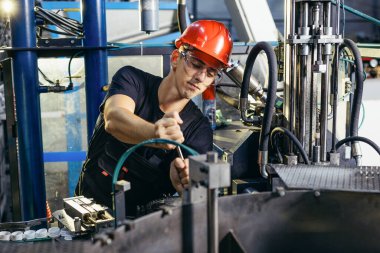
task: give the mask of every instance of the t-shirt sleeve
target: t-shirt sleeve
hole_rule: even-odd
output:
[[[140,85],[143,83],[143,76],[138,73],[137,69],[130,66],[125,66],[117,71],[113,77],[108,91],[106,96],[103,102],[100,107],[100,111],[103,112],[105,101],[110,97],[116,94],[120,94],[128,96],[132,99],[137,103],[137,98],[139,93],[141,89]]]

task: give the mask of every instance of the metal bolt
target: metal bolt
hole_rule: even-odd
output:
[[[210,151],[211,152],[207,152],[207,159],[206,161],[210,163],[217,163],[218,159],[218,154],[216,152]]]
[[[285,191],[284,187],[276,187],[276,190],[277,194],[281,197],[285,196]]]

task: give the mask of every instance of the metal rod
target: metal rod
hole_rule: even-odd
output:
[[[12,202],[12,216],[14,221],[18,221],[22,220],[21,199],[20,185],[19,174],[19,168],[17,142],[17,136],[14,132],[17,122],[15,110],[14,97],[13,79],[12,70],[12,61],[10,57],[0,62],[3,78],[4,87],[5,109],[6,113],[7,139],[8,159],[10,175],[11,196]]]
[[[303,55],[302,54],[301,58],[300,79],[300,92],[299,96],[300,100],[300,104],[299,111],[300,109],[299,118],[299,139],[301,143],[303,148],[305,148],[306,132],[306,100],[307,72],[307,56]]]
[[[292,11],[291,21],[290,34],[295,35],[296,32],[295,27],[295,12],[296,6],[295,8],[296,3],[295,5],[295,0],[292,0],[292,5],[291,9],[292,7],[291,13]]]
[[[327,123],[328,111],[328,100],[329,82],[330,78],[329,73],[329,69],[327,65],[325,73],[322,74],[321,96],[321,111],[320,115],[321,133],[320,145],[321,147],[321,161],[323,162],[327,161],[327,133],[328,127]],[[324,55],[324,61],[323,59],[324,65],[328,63],[330,59],[330,55]]]
[[[14,62],[13,74],[14,78],[14,86],[16,101],[16,106],[19,158],[20,166],[19,166],[21,193],[22,220],[28,220],[46,217],[46,205],[45,182],[43,158],[42,137],[40,110],[40,102],[38,90],[37,53],[31,50],[14,52],[13,58]],[[34,0],[21,0],[13,2],[17,5],[14,7],[15,12],[11,20],[12,40],[12,47],[17,48],[21,47],[32,48],[36,48],[36,31],[34,9]]]
[[[333,73],[332,74],[331,91],[332,95],[332,99],[331,103],[333,115],[332,124],[332,138],[331,142],[332,146],[330,150],[335,151],[336,140],[337,124],[337,119],[338,93],[338,88],[339,62],[339,45],[338,43],[334,45],[335,55],[334,53],[333,66],[335,66],[336,67],[332,69]],[[337,36],[339,35],[339,29],[338,29],[334,31]],[[330,12],[331,10],[331,3],[330,5]]]
[[[331,4],[330,2],[326,2],[324,5],[324,26],[326,27],[330,27],[331,25]]]
[[[295,50],[296,50],[294,45],[291,45],[291,50],[290,73],[290,78],[289,99],[289,129],[293,134],[294,132],[294,124],[295,120],[294,118],[295,108],[294,103],[295,105],[295,100],[294,96],[296,84],[296,54]],[[293,146],[292,142],[289,142],[289,153],[292,154],[293,152]]]
[[[317,123],[317,85],[315,84],[315,80],[314,75],[316,74],[311,73],[311,77],[310,100],[310,118],[309,116],[310,122],[310,127],[309,146],[309,150],[311,151],[313,147],[313,142],[315,146],[316,145],[315,141],[317,129],[318,128]],[[312,64],[315,60],[315,50],[311,50],[311,62]]]
[[[336,33],[337,35],[340,34],[340,0],[337,0],[336,9]]]

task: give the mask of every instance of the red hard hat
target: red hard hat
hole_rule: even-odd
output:
[[[199,20],[189,25],[181,35],[175,42],[176,47],[179,48],[184,44],[187,44],[197,50],[192,51],[198,58],[213,67],[219,68],[222,67],[224,68],[229,67],[229,57],[231,53],[233,44],[230,34],[227,28],[222,23],[212,20]]]

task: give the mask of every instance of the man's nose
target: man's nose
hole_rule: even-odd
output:
[[[200,81],[201,82],[205,81],[205,80],[207,76],[207,68],[204,68],[200,70],[195,73],[195,76],[196,80]]]

